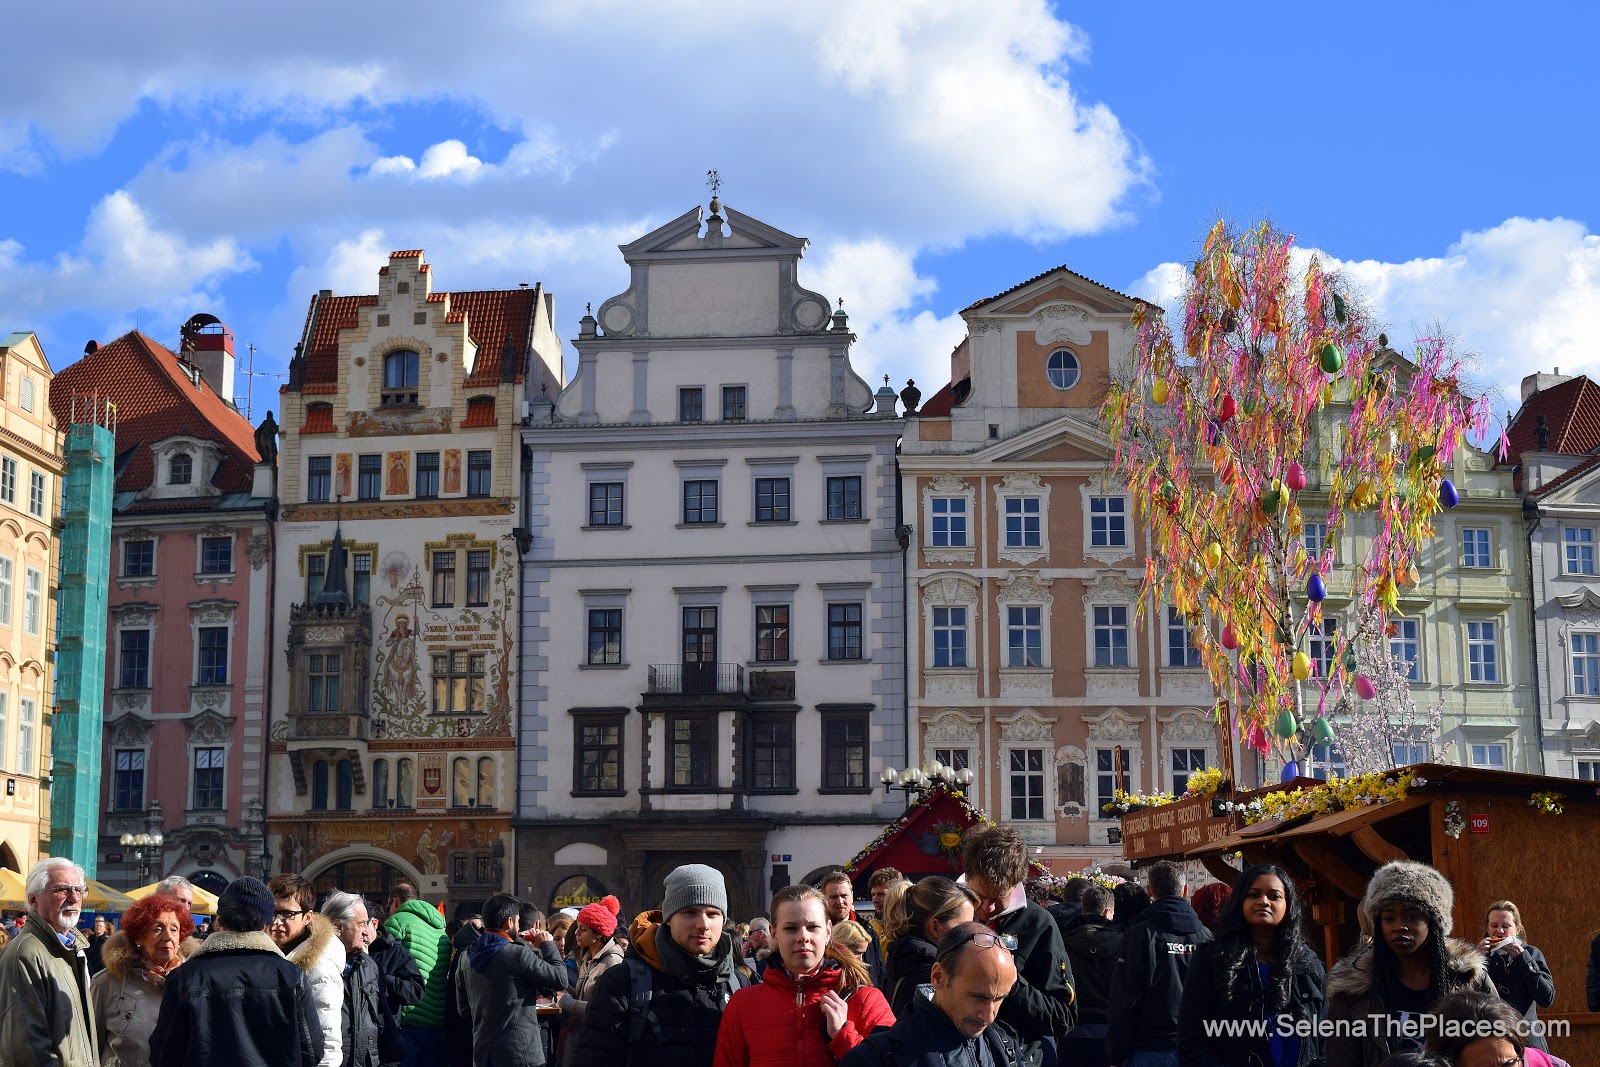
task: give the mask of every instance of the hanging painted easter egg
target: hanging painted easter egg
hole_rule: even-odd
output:
[[[1320,603],[1325,599],[1326,593],[1325,583],[1320,574],[1312,573],[1308,579],[1306,585],[1307,598],[1314,603]]]
[[[1432,445],[1424,445],[1419,447],[1413,455],[1412,462],[1420,465],[1426,462],[1436,454],[1436,446]]]
[[[1236,411],[1236,404],[1231,394],[1225,394],[1220,402],[1217,414],[1217,421],[1220,423],[1226,423],[1233,417]]]
[[[1338,322],[1342,324],[1346,322],[1347,314],[1347,310],[1345,300],[1339,294],[1335,293],[1333,297],[1335,316]]]
[[[1447,509],[1456,507],[1459,502],[1459,493],[1450,479],[1443,479],[1440,486],[1440,502]]]
[[[1357,675],[1355,679],[1355,690],[1362,700],[1371,700],[1376,696],[1377,690],[1372,681],[1366,675]]]
[[[1215,446],[1221,442],[1222,438],[1222,429],[1218,422],[1214,421],[1208,421],[1206,431],[1206,440],[1208,445]]]
[[[1221,635],[1221,642],[1226,649],[1230,650],[1236,650],[1239,646],[1238,638],[1230,624],[1224,626]]]
[[[1376,495],[1370,479],[1363,479],[1358,484],[1351,498],[1352,505],[1358,509],[1364,509],[1370,507],[1376,500]]]
[[[1163,379],[1158,379],[1154,384],[1151,391],[1152,400],[1159,405],[1163,405],[1167,402],[1170,392],[1170,388],[1167,382]]]
[[[1215,571],[1220,565],[1222,558],[1222,549],[1219,543],[1211,542],[1205,551],[1205,561],[1206,565],[1210,570]]]
[[[1344,354],[1338,345],[1332,342],[1327,342],[1322,348],[1320,354],[1320,365],[1323,371],[1331,375],[1338,373],[1343,366],[1345,361]]]
[[[1264,514],[1270,516],[1276,514],[1281,502],[1281,495],[1277,488],[1270,487],[1261,495],[1260,504]]]
[[[1280,773],[1280,783],[1288,783],[1299,777],[1300,772],[1298,762],[1294,761],[1290,761],[1285,764]]]
[[[1311,659],[1304,651],[1296,651],[1291,659],[1291,670],[1294,677],[1300,681],[1304,681],[1310,677],[1311,671]]]
[[[1253,396],[1247,395],[1241,403],[1241,408],[1246,416],[1250,416],[1254,415],[1257,407],[1257,401]]]
[[[1278,718],[1276,723],[1275,732],[1280,739],[1287,740],[1294,738],[1298,731],[1298,725],[1292,711],[1285,709]]]
[[[1317,744],[1326,744],[1334,738],[1333,729],[1325,717],[1319,716],[1312,722],[1312,737]]]
[[[1169,501],[1176,499],[1177,491],[1173,481],[1168,480],[1163,483],[1160,491],[1163,498]]]
[[[1302,465],[1297,459],[1291,465],[1285,475],[1284,482],[1291,491],[1298,492],[1303,489],[1307,483],[1306,475]]]
[[[1348,671],[1353,672],[1357,670],[1358,664],[1357,658],[1353,649],[1347,651],[1344,661],[1344,665]]]

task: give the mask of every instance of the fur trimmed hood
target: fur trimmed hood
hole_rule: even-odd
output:
[[[140,950],[134,941],[123,931],[119,930],[108,938],[102,948],[102,960],[105,970],[117,978],[124,978],[136,971],[142,971]],[[203,943],[192,936],[183,940],[178,947],[177,956],[180,963],[195,954]]]
[[[240,932],[225,930],[217,930],[200,943],[194,954],[199,955],[242,950],[265,951],[282,954],[280,949],[265,931]]]
[[[1453,890],[1445,876],[1432,866],[1414,861],[1393,861],[1378,869],[1371,877],[1359,907],[1367,929],[1375,934],[1379,927],[1378,916],[1384,906],[1397,902],[1413,903],[1429,912],[1430,926],[1446,936],[1452,932]]]
[[[1361,998],[1372,991],[1375,964],[1373,943],[1369,940],[1340,960],[1328,974],[1326,991],[1330,1001],[1335,997]],[[1455,978],[1454,987],[1461,988],[1486,979],[1486,961],[1472,944],[1455,938],[1446,938],[1447,963]]]
[[[310,915],[308,936],[295,947],[285,954],[287,958],[309,976],[317,969],[320,962],[331,951],[330,946],[337,942],[337,931],[331,921],[318,912],[314,912]],[[338,945],[340,957],[344,955],[342,945]]]

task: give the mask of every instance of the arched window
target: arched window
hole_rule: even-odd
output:
[[[1080,376],[1080,364],[1074,353],[1066,349],[1057,349],[1049,356],[1046,367],[1048,380],[1052,386],[1059,390],[1067,390],[1077,383]]]
[[[326,761],[318,760],[313,764],[311,778],[312,810],[326,810],[328,806],[328,767]]]
[[[384,808],[388,806],[389,765],[387,760],[383,758],[374,759],[372,774],[372,807],[377,808]]]
[[[169,462],[169,485],[186,485],[191,483],[193,463],[191,455],[186,452],[180,452],[173,455]]]
[[[339,761],[337,765],[336,806],[338,810],[351,810],[353,802],[353,767],[349,759]]]
[[[417,351],[399,350],[384,355],[384,380],[382,398],[382,405],[414,405],[418,403],[419,358]]]
[[[451,805],[455,807],[466,807],[470,802],[471,768],[469,759],[458,757],[453,762],[451,792]]]
[[[396,807],[409,810],[413,805],[414,767],[412,759],[408,758],[401,758],[398,762],[396,780]]]
[[[481,807],[495,807],[496,801],[495,763],[492,757],[482,757],[478,760],[477,789],[477,804]]]

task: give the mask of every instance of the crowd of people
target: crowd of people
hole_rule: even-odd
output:
[[[1549,964],[1528,940],[1515,902],[1494,901],[1476,943],[1450,938],[1454,899],[1447,879],[1424,863],[1392,862],[1373,874],[1359,907],[1362,941],[1328,972],[1306,938],[1306,918],[1291,875],[1276,866],[1248,866],[1233,886],[1209,884],[1189,893],[1178,864],[1154,864],[1144,885],[1070,880],[1054,903],[1029,892],[1026,847],[1012,828],[985,825],[965,835],[962,879],[926,876],[913,883],[887,867],[871,875],[872,916],[856,913],[852,878],[843,872],[776,892],[769,915],[733,924],[722,874],[709,865],[684,864],[665,876],[661,906],[622,925],[621,904],[612,896],[551,918],[507,893],[493,896],[456,928],[405,883],[380,902],[335,889],[319,902],[315,885],[296,873],[234,880],[218,899],[214,925],[196,930],[191,885],[172,877],[122,915],[118,929],[98,917],[88,935],[79,929],[85,873],[67,859],[43,859],[26,878],[27,912],[0,953],[0,1067],[796,1067],[1238,1067],[1541,1067],[1552,1064],[1536,1016],[1556,998]],[[1596,1007],[1600,939],[1592,947],[1588,1007]]]

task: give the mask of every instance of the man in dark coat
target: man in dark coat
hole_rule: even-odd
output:
[[[1054,918],[1063,937],[1065,937],[1083,911],[1081,901],[1084,892],[1093,883],[1081,876],[1075,876],[1067,880],[1058,901],[1046,907]]]
[[[995,825],[972,829],[966,835],[963,853],[966,884],[979,898],[975,917],[1009,939],[1018,977],[998,1017],[1019,1035],[1028,1059],[1041,1061],[1048,1067],[1054,1063],[1056,1042],[1073,1028],[1075,1017],[1073,975],[1055,920],[1043,907],[1028,900],[1023,883],[1026,876],[1027,855],[1025,846],[1014,827]]]
[[[151,1065],[159,1067],[316,1067],[325,1046],[306,972],[284,957],[265,930],[273,919],[274,898],[263,882],[249,876],[232,881],[218,900],[217,929],[186,962],[168,976],[155,1029],[151,1036]]]
[[[1181,866],[1165,860],[1153,866],[1148,879],[1152,902],[1127,931],[1112,979],[1107,1055],[1110,1063],[1132,1067],[1176,1063],[1177,1025],[1184,983],[1195,949],[1213,938],[1183,895],[1184,878]]]
[[[1083,890],[1080,900],[1080,913],[1063,935],[1063,945],[1071,963],[1076,992],[1077,1026],[1061,1041],[1061,1062],[1081,1067],[1108,1067],[1106,1052],[1110,993],[1115,966],[1120,954],[1125,933],[1111,922],[1115,902],[1111,890],[1091,883]]]
[[[369,918],[363,933],[367,941],[367,952],[379,972],[381,1021],[379,1037],[379,1054],[382,1067],[400,1064],[404,1059],[407,1047],[401,1035],[400,1008],[420,1003],[424,992],[425,983],[417,961],[402,943],[384,929],[382,911],[374,901],[368,900],[367,905]]]
[[[535,930],[529,942],[519,938],[518,900],[508,894],[497,894],[487,901],[481,914],[485,931],[465,952],[465,961],[458,970],[455,994],[460,1009],[472,1020],[473,1062],[478,1067],[541,1067],[545,1062],[545,1042],[534,1004],[538,997],[559,993],[567,988],[567,969],[549,931]]]

